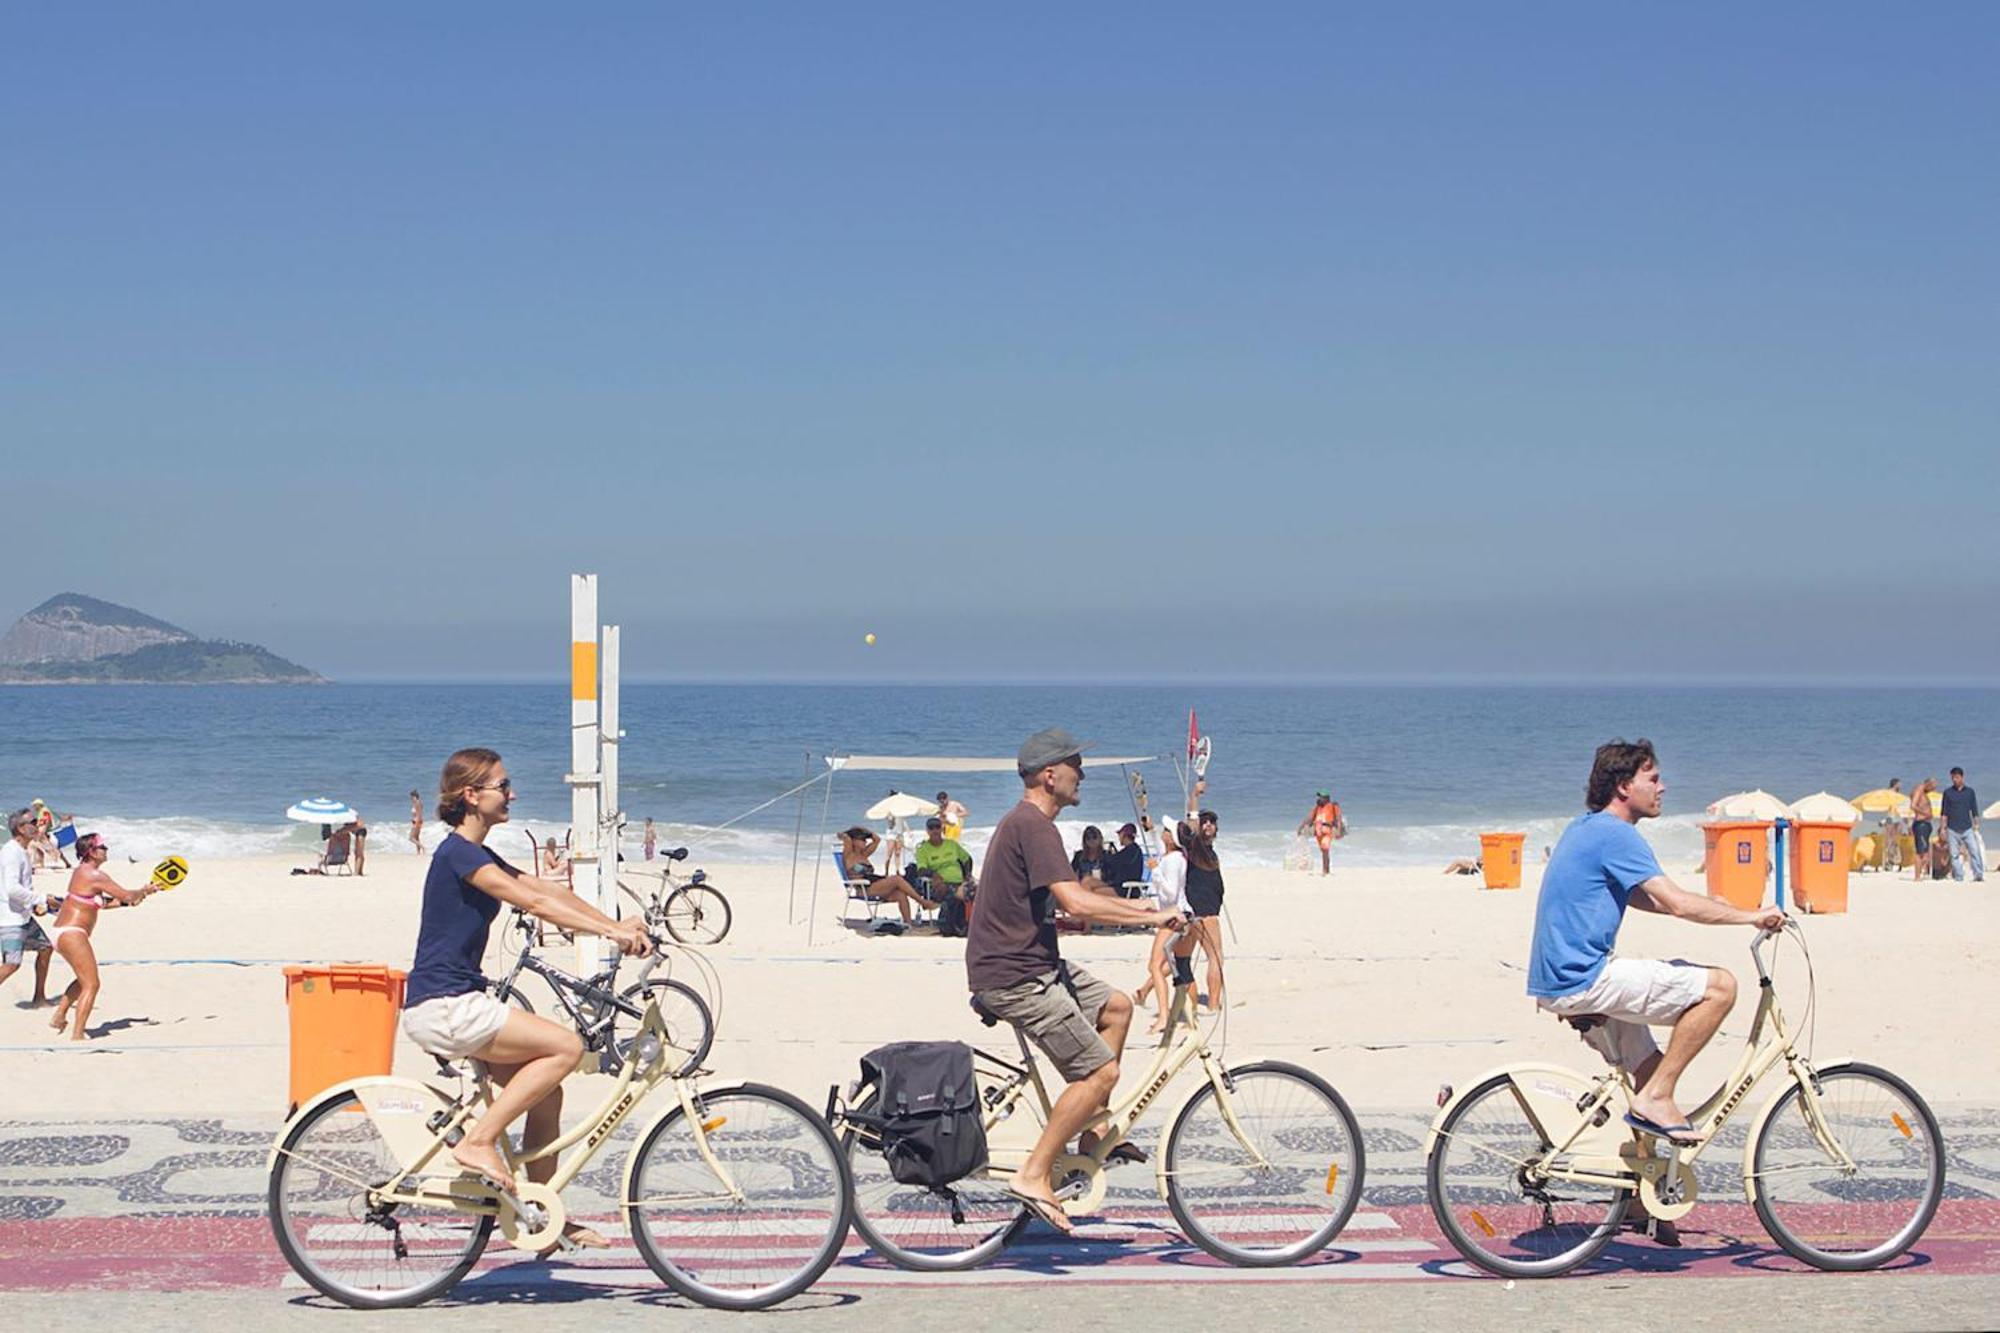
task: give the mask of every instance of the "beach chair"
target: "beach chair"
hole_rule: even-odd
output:
[[[879,920],[879,913],[882,903],[868,894],[868,881],[850,876],[838,848],[829,852],[835,864],[836,871],[845,892],[841,916],[842,923],[847,924],[850,910],[858,905],[864,909],[868,920],[873,923]]]
[[[317,869],[323,875],[352,874],[353,869],[350,863],[351,851],[351,836],[336,835],[328,840]]]

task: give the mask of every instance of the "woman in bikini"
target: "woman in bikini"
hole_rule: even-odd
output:
[[[106,906],[133,906],[160,890],[151,883],[132,891],[119,886],[103,869],[110,847],[99,834],[83,834],[75,844],[79,858],[54,923],[46,930],[56,952],[72,968],[75,978],[59,999],[50,1027],[60,1032],[74,1013],[72,1041],[87,1040],[87,1024],[101,985],[90,935],[100,912]]]
[[[416,954],[408,974],[402,1023],[405,1033],[423,1050],[446,1059],[478,1059],[501,1089],[488,1110],[450,1151],[459,1166],[510,1191],[516,1184],[496,1149],[500,1133],[526,1113],[521,1142],[529,1152],[553,1142],[560,1131],[562,1079],[575,1070],[585,1048],[576,1030],[501,1003],[479,970],[491,927],[503,904],[517,906],[547,923],[609,938],[627,956],[645,956],[652,945],[643,919],[613,920],[560,884],[521,873],[488,847],[489,834],[507,822],[515,791],[500,756],[490,749],[470,748],[453,753],[442,770],[437,814],[452,830],[434,851],[424,886]],[[564,1235],[572,1243],[599,1249],[609,1243],[593,1230],[571,1222]],[[546,1156],[526,1167],[530,1179],[544,1183],[554,1175],[555,1158]]]
[[[913,923],[912,907],[920,911],[929,904],[901,874],[878,874],[868,860],[881,841],[871,830],[861,826],[854,826],[840,833],[842,867],[848,879],[865,881],[869,898],[896,903],[905,927]]]
[[[1912,794],[1910,831],[1913,844],[1914,880],[1922,881],[1928,877],[1931,862],[1930,847],[1932,841],[1934,808],[1932,795],[1937,786],[1935,778],[1926,778],[1921,781]]]

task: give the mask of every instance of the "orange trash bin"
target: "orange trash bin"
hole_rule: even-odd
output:
[[[1852,854],[1852,828],[1848,824],[1829,822],[1794,822],[1788,831],[1791,838],[1789,861],[1795,903],[1802,911],[1813,913],[1843,913],[1847,910],[1849,871]]]
[[[1518,889],[1522,879],[1522,850],[1526,833],[1495,832],[1480,834],[1481,860],[1485,889]]]
[[[290,1030],[290,1102],[293,1110],[327,1088],[350,1078],[391,1073],[396,1032],[407,974],[380,964],[328,964],[284,967]]]
[[[1726,821],[1701,825],[1706,851],[1706,882],[1709,896],[1720,898],[1739,908],[1750,910],[1763,905],[1770,868],[1769,821]]]

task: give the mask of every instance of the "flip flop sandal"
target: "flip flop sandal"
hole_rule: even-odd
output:
[[[1692,1133],[1692,1124],[1685,1122],[1674,1126],[1663,1126],[1635,1112],[1628,1112],[1622,1117],[1625,1123],[1636,1130],[1662,1138],[1679,1147],[1690,1147],[1702,1141]]]
[[[1129,1141],[1122,1141],[1106,1154],[1107,1162],[1116,1161],[1134,1163],[1143,1163],[1148,1160],[1147,1152]]]
[[[1048,1200],[1022,1192],[1010,1187],[1003,1187],[1004,1194],[1025,1206],[1047,1225],[1065,1235],[1073,1234],[1073,1226],[1060,1206]]]

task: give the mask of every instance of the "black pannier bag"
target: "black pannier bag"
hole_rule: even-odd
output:
[[[861,1058],[862,1083],[875,1085],[877,1095],[873,1116],[849,1113],[849,1118],[877,1131],[892,1177],[900,1183],[938,1188],[965,1177],[987,1165],[987,1149],[970,1048],[963,1043],[910,1041],[887,1044],[868,1053]]]

